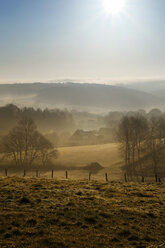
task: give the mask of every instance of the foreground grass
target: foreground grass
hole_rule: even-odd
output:
[[[57,248],[89,248],[126,247],[134,247],[139,248],[150,247],[165,247],[165,185],[161,184],[146,184],[126,183],[128,184],[114,182],[105,184],[100,182],[92,181],[60,181],[44,179],[26,179],[25,178],[0,178],[0,247],[5,248],[40,248],[44,247]]]

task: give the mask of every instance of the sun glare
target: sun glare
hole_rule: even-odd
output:
[[[120,13],[124,9],[125,1],[126,0],[101,0],[103,1],[103,5],[106,12],[111,14],[112,15],[116,15]]]

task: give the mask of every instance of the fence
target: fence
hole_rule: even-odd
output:
[[[76,174],[76,170],[72,171],[74,170],[57,171],[53,169],[49,171],[47,170],[43,170],[39,169],[31,170],[25,169],[21,171],[13,171],[10,169],[5,168],[0,171],[0,176],[9,177],[11,176],[27,178],[40,178],[61,179],[67,179],[65,180],[72,179],[81,179],[90,181],[93,180],[103,181],[108,182],[118,180],[116,181],[131,182],[140,182],[138,183],[153,182],[160,183],[165,181],[165,173],[161,173],[153,175],[139,175],[135,177],[131,177],[127,174],[125,173],[122,175],[121,173],[116,175],[111,174],[106,172],[104,173],[98,172],[100,173],[96,173],[89,171],[77,171],[80,173]]]

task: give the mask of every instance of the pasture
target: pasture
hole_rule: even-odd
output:
[[[101,179],[105,173],[106,172],[114,178],[112,179],[119,179],[123,174],[121,167],[122,165],[121,156],[119,150],[119,144],[115,143],[114,143],[109,144],[97,145],[86,146],[64,147],[58,149],[59,151],[59,157],[55,162],[55,163],[65,167],[66,168],[74,167],[76,169],[77,167],[77,169],[93,162],[98,162],[105,168],[101,171],[96,175],[94,175],[94,179]],[[71,174],[80,177],[84,173],[85,178],[87,178],[87,176],[88,172],[80,171],[74,172],[74,170]]]
[[[118,169],[118,166],[115,166],[121,164],[121,159],[119,151],[119,144],[115,143],[110,143],[112,144],[93,145],[89,146],[82,146],[64,147],[58,148],[59,153],[59,157],[57,160],[59,163],[70,166],[78,166],[78,167],[86,165],[89,163],[97,161],[98,162],[105,167],[113,169]]]
[[[112,248],[118,248],[122,247],[127,248],[133,247],[138,248],[152,248],[165,247],[165,189],[164,184],[156,184],[120,183],[118,182],[104,183],[96,181],[64,180],[56,180],[36,178],[22,178],[11,177],[7,178],[0,178],[0,247],[5,248],[78,248]]]
[[[40,166],[36,167],[26,168],[26,177],[36,177],[36,168],[39,171],[38,176],[41,178],[51,178],[51,170],[54,169],[54,178],[59,179],[65,179],[65,171],[68,170],[68,175],[70,179],[83,180],[87,179],[89,175],[89,171],[81,169],[85,166],[93,162],[97,162],[101,164],[104,168],[97,173],[92,174],[92,179],[97,180],[105,181],[105,173],[108,173],[110,180],[119,180],[123,179],[123,172],[121,168],[122,164],[120,155],[119,150],[119,145],[115,143],[110,144],[99,145],[85,146],[63,147],[58,148],[58,158],[53,161],[56,166],[49,165],[49,163],[46,167]],[[25,168],[17,168],[12,166],[8,168],[8,176],[16,176],[23,177]],[[2,162],[0,170],[0,176],[5,176],[5,167]]]

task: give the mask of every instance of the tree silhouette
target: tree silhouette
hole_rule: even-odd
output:
[[[9,135],[4,136],[2,140],[2,150],[5,155],[5,157],[11,160],[18,166],[31,166],[34,162],[39,161],[41,161],[44,166],[48,160],[51,157],[57,155],[57,151],[53,149],[53,145],[41,134],[37,131],[37,128],[33,120],[31,119],[26,118],[22,118],[18,123],[8,134]]]

